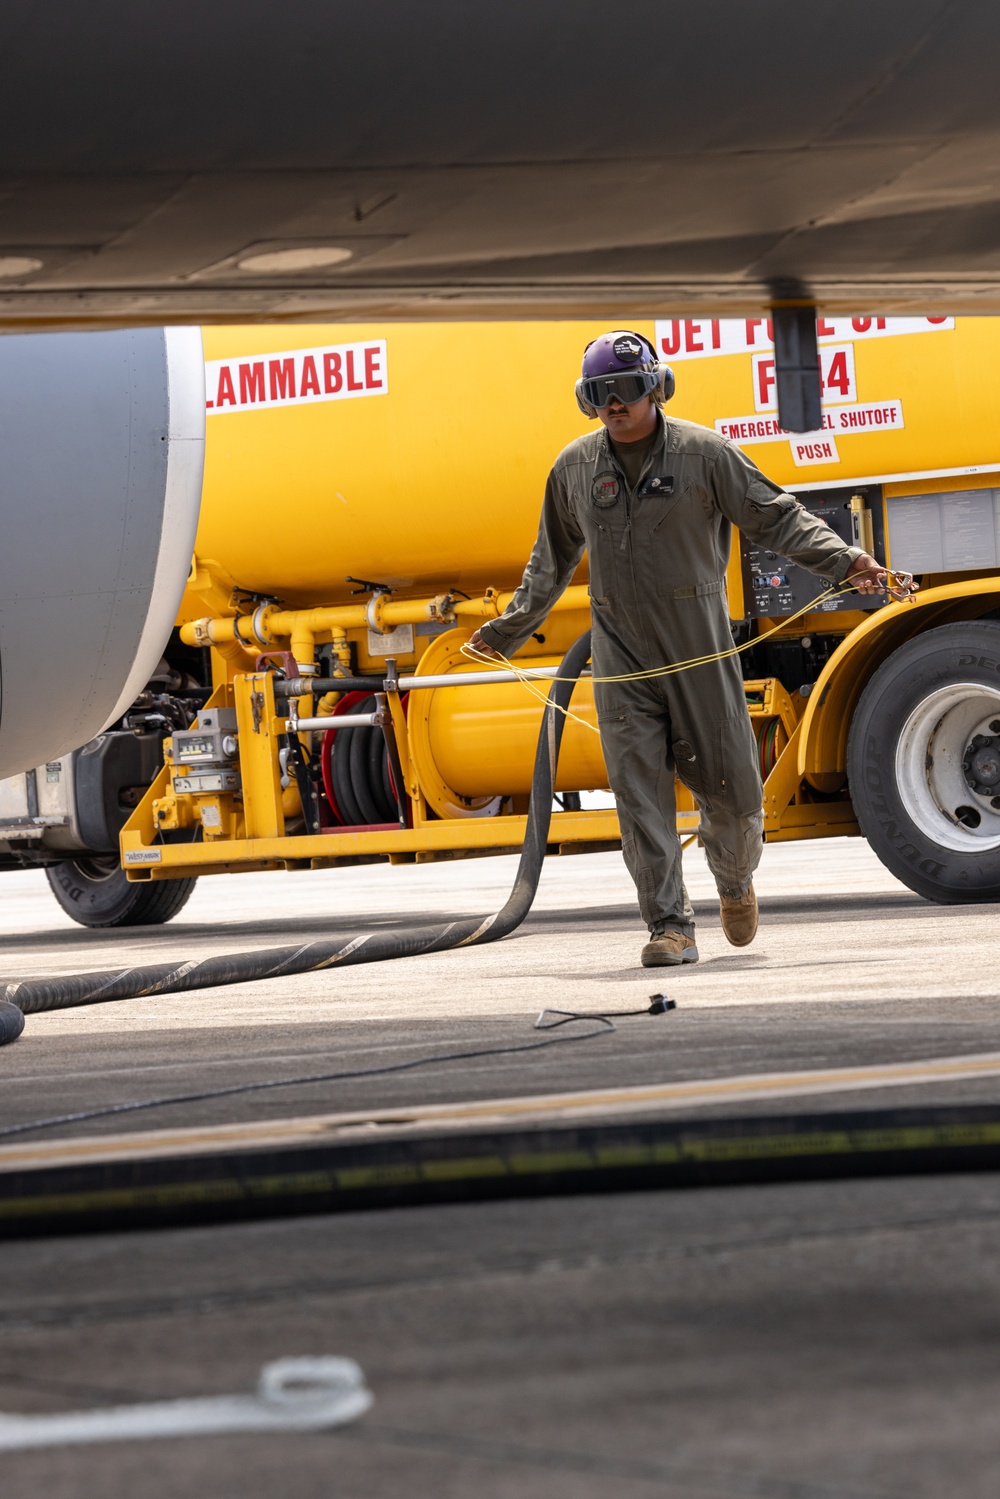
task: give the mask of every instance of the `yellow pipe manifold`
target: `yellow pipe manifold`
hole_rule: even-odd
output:
[[[468,816],[499,810],[503,798],[528,794],[543,706],[537,695],[517,681],[416,690],[411,694],[405,735],[410,759],[409,781],[423,796],[429,808],[440,817]],[[315,671],[316,642],[331,640],[343,664],[350,665],[347,631],[369,629],[388,634],[399,625],[432,621],[457,627],[437,640],[420,656],[415,675],[453,675],[456,681],[477,666],[460,653],[468,629],[501,613],[513,595],[489,591],[480,598],[465,600],[448,595],[407,599],[378,595],[365,603],[286,610],[276,603],[261,604],[252,614],[206,617],[183,624],[180,637],[188,644],[207,647],[251,673],[257,653],[288,648],[303,676]],[[574,711],[584,723],[571,720],[566,727],[555,786],[560,792],[607,788],[607,775],[597,735],[584,726],[597,727],[592,687],[585,677],[574,695]],[[589,594],[585,585],[568,588],[556,606],[559,612],[589,612]],[[330,715],[340,695],[330,693],[319,700],[317,717]],[[558,666],[559,656],[531,657],[531,666]]]
[[[307,672],[313,669],[316,644],[321,639],[343,640],[346,630],[368,628],[387,635],[398,626],[431,621],[453,623],[491,619],[503,612],[513,595],[490,591],[481,598],[463,601],[446,594],[429,598],[397,599],[385,594],[376,595],[366,604],[330,606],[287,610],[276,604],[263,604],[254,613],[222,617],[207,617],[187,622],[181,628],[181,638],[186,644],[223,650],[234,643],[248,653],[272,648],[287,640],[297,665]],[[589,595],[585,585],[568,588],[555,607],[559,610],[588,609]]]

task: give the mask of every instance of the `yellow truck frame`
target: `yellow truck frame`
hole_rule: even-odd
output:
[[[250,557],[238,515],[259,526],[268,509],[247,498],[260,445],[230,482],[228,532],[218,512],[199,541],[179,622],[181,642],[211,652],[213,692],[206,708],[235,712],[239,789],[196,790],[167,740],[165,765],[123,828],[120,851],[130,882],[246,870],[322,868],[368,860],[427,861],[517,849],[525,833],[526,773],[542,709],[532,691],[516,682],[468,687],[461,647],[481,622],[502,614],[511,592],[372,588],[366,601],[317,604],[316,586],[297,581],[287,601],[241,591],[227,566],[210,559],[212,545]],[[918,660],[898,653],[925,637],[930,649],[959,638],[934,632],[977,622],[985,634],[955,660],[973,662],[964,708],[945,674],[926,701],[941,703],[940,722],[921,700],[906,706],[900,776],[913,780],[922,758],[938,767],[911,795],[910,824],[887,812],[881,857],[916,888],[938,899],[1000,897],[1000,788],[991,796],[990,725],[995,715],[989,663],[1000,659],[1000,553],[949,570],[945,556],[919,568],[922,587],[915,599],[875,609],[757,619],[774,641],[840,637],[814,683],[789,691],[777,673],[746,681],[747,706],[762,748],[766,837],[771,841],[874,833],[877,808],[849,790],[851,734],[870,685],[885,663]],[[896,502],[928,497],[941,505],[942,524],[969,497],[995,504],[1000,543],[1000,434],[996,420],[1000,340],[991,319],[857,319],[819,325],[826,404],[823,432],[806,441],[776,427],[764,321],[640,324],[678,366],[675,410],[741,440],[772,444],[747,450],[776,481],[800,495],[823,486],[842,492],[870,546],[869,497],[876,492],[885,536]],[[373,638],[393,639],[402,626],[436,632],[400,653],[381,688],[381,721],[390,730],[408,804],[406,823],[302,832],[300,795],[281,763],[290,732],[315,747],[324,719],[336,728],[337,693],[285,695],[284,681],[313,674],[318,647],[341,670],[382,678],[392,646],[373,650]],[[517,664],[546,672],[590,622],[587,588],[578,582],[569,588]],[[618,846],[619,828],[613,806],[568,807],[553,814],[549,850],[566,853]],[[607,786],[595,735],[570,722],[564,743],[564,789]],[[280,349],[289,330],[206,331],[209,371],[230,369],[226,391],[239,398],[234,361],[266,335]],[[496,772],[494,791],[452,786],[437,764],[473,741]],[[338,336],[378,350],[376,372],[396,356],[384,330],[303,329],[304,349]],[[744,570],[735,545],[728,577],[731,616],[745,619]],[[426,333],[443,362],[448,339],[468,337],[480,348],[485,331],[454,328]],[[699,810],[678,783],[678,831],[696,836]],[[490,333],[513,348],[538,346],[539,324]],[[598,330],[574,323],[545,336],[576,349]],[[581,680],[573,710],[596,729],[590,685]],[[938,844],[959,862],[948,876],[932,877]],[[218,405],[209,421],[262,423],[265,413],[220,414]],[[549,459],[578,422],[543,445]],[[408,329],[399,344],[416,349],[421,330]],[[893,738],[892,723],[875,718],[878,736]],[[395,677],[410,684],[408,711]],[[357,427],[369,446],[378,428]],[[929,379],[945,361],[949,380]],[[885,678],[896,702],[903,687]],[[360,567],[379,561],[369,548]],[[384,567],[394,566],[388,540]]]
[[[178,765],[169,759],[121,834],[123,861],[131,881],[244,870],[326,868],[376,857],[408,863],[519,848],[526,824],[526,815],[508,809],[497,815],[440,816],[432,810],[431,770],[421,775],[398,691],[387,693],[413,826],[307,835],[287,834],[286,819],[299,808],[297,796],[281,789],[278,752],[289,729],[289,702],[276,699],[277,672],[269,669],[226,672],[206,706],[236,709],[242,795],[184,793]],[[854,709],[875,671],[899,646],[942,624],[981,618],[1000,604],[1000,578],[992,577],[928,587],[910,602],[890,604],[852,624],[807,698],[788,692],[776,677],[745,682],[749,714],[756,727],[777,723],[779,754],[764,783],[765,832],[769,842],[861,833],[847,786],[847,745]],[[345,606],[337,610],[273,611],[256,625],[268,635],[261,648],[289,646],[302,652],[304,639],[350,637],[366,611]],[[550,842],[554,852],[567,853],[617,846],[620,831],[613,808],[554,812]],[[444,637],[449,647],[469,637],[480,621],[498,616],[510,595],[491,594],[479,600],[452,603],[455,635]],[[246,638],[252,623],[246,614],[184,627],[192,642],[224,646]],[[440,618],[441,600],[386,601],[379,614],[383,629]],[[555,611],[559,635],[567,641],[586,628],[589,613],[586,588],[569,588]],[[696,834],[699,814],[687,790],[678,782],[678,832]],[[162,834],[201,826],[202,842],[163,842]],[[792,627],[799,635],[826,622],[809,615]],[[295,699],[302,719],[312,712],[312,697]],[[219,814],[206,822],[206,809]]]

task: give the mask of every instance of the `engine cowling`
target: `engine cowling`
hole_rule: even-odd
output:
[[[4,541],[0,554],[0,778],[9,777],[85,744],[121,716],[154,672],[171,632],[188,573],[199,513],[204,455],[204,364],[199,328],[152,329],[16,336],[0,339],[0,512]]]

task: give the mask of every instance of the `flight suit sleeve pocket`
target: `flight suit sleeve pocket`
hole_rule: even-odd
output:
[[[797,503],[794,498],[763,479],[754,479],[748,486],[743,504],[744,513],[752,522],[756,520],[759,525],[761,518],[770,516],[776,519],[794,509]]]

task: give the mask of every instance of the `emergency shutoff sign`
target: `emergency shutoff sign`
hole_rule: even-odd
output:
[[[811,433],[790,433],[778,424],[773,333],[769,319],[674,319],[655,322],[656,345],[661,358],[672,365],[701,360],[737,358],[740,378],[724,382],[727,396],[741,395],[743,403],[733,414],[712,414],[709,425],[741,447],[777,443],[785,444],[796,468],[841,463],[837,439],[902,430],[906,426],[904,393],[901,380],[894,388],[870,389],[873,382],[860,380],[858,344],[873,340],[909,340],[912,335],[954,330],[953,317],[913,318],[850,317],[817,320],[823,420],[822,429]],[[678,374],[678,392],[684,400],[684,378]]]

